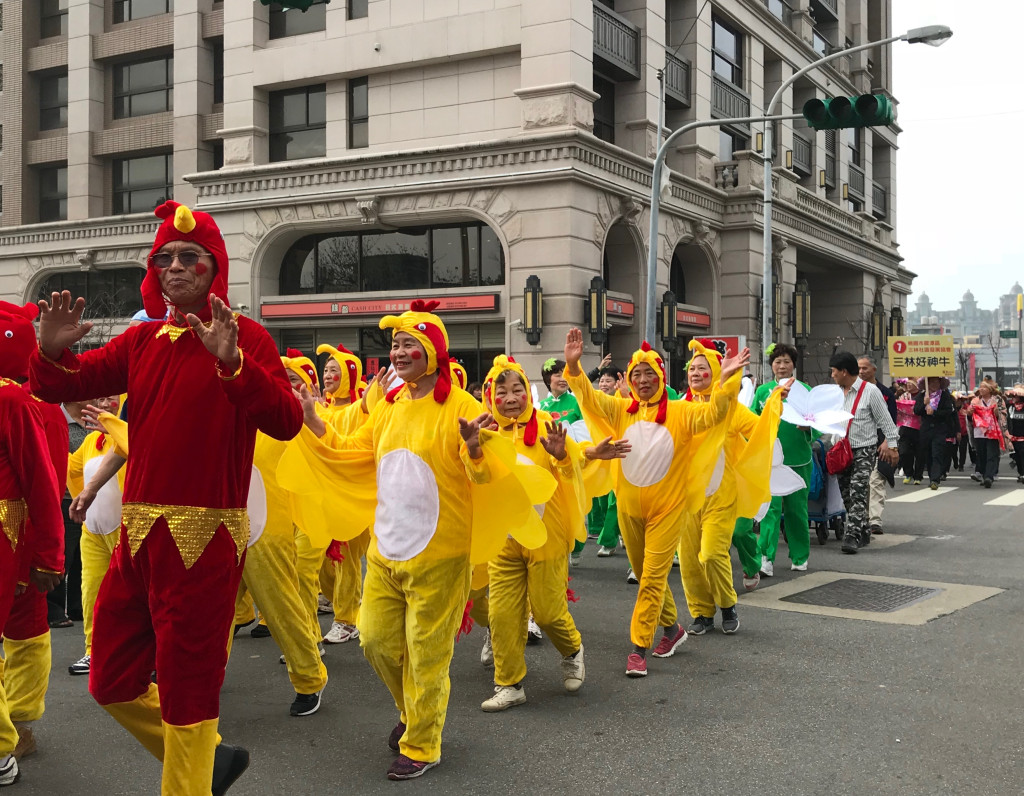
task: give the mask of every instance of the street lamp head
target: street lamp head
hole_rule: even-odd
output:
[[[953,34],[952,30],[949,27],[941,25],[931,25],[909,30],[902,38],[909,43],[925,43],[935,47],[940,46],[946,42]]]

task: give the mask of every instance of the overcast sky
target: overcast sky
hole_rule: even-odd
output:
[[[912,309],[920,292],[926,292],[936,310],[956,309],[964,292],[970,287],[982,309],[995,309],[1000,295],[1007,293],[1015,281],[1024,282],[1024,169],[1019,142],[1024,113],[1019,82],[1024,24],[1024,3],[1019,0],[893,0],[893,35],[926,24],[947,24],[955,34],[939,49],[922,44],[894,43],[893,91],[899,102],[898,123],[903,130],[897,141],[897,237],[905,267],[916,273],[910,304]]]

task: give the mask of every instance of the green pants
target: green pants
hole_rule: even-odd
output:
[[[588,516],[588,533],[596,533],[598,537],[598,545],[610,548],[616,548],[619,542],[619,532],[617,512],[617,506],[614,493],[610,492],[606,495],[593,499],[591,512]],[[582,543],[577,542],[574,552],[579,552],[583,547]]]
[[[773,497],[769,511],[761,523],[758,545],[760,555],[774,562],[779,541],[780,519],[784,514],[786,520],[786,536],[789,549],[789,556],[792,563],[798,565],[804,564],[808,560],[810,547],[809,536],[808,507],[809,485],[812,472],[812,463],[792,467],[803,479],[807,487],[787,496],[781,497]]]
[[[738,518],[734,527],[732,541],[737,550],[743,572],[746,577],[752,577],[759,572],[761,565],[761,555],[758,549],[758,538],[753,531],[753,520],[749,518]]]

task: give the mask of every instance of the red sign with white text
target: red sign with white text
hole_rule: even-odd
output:
[[[677,322],[684,326],[704,328],[709,328],[711,324],[711,319],[709,314],[695,312],[687,310],[677,309]]]
[[[413,298],[399,299],[340,301],[334,302],[315,301],[286,303],[266,303],[261,305],[261,314],[263,318],[276,318],[330,316],[377,316],[402,313],[410,309]],[[435,313],[495,311],[498,309],[498,294],[482,294],[480,295],[454,296],[437,298],[440,304]]]

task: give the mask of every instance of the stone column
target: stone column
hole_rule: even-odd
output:
[[[32,4],[29,15],[24,15],[24,3],[6,3],[4,10],[4,32],[0,38],[2,45],[3,81],[2,92],[2,116],[4,123],[4,136],[2,154],[2,169],[3,211],[0,223],[4,226],[17,226],[23,222],[26,193],[33,196],[37,193],[31,188],[28,170],[24,165],[25,130],[24,117],[24,67],[26,43],[38,39],[38,13],[33,16],[32,12],[36,7]]]
[[[657,129],[658,118],[659,84],[656,72],[665,65],[665,36],[666,30],[664,4],[659,5],[648,0],[621,0],[616,6],[616,12],[641,29],[640,80],[619,82],[616,88],[616,144],[636,154],[650,158],[654,157],[661,142]]]
[[[201,8],[209,4],[205,0],[176,0],[174,18],[174,136],[174,194],[177,201],[191,205],[196,201],[196,190],[183,177],[212,167],[211,148],[202,142],[202,114],[211,112],[213,100],[213,53],[201,37],[202,21]]]
[[[712,61],[712,6],[696,0],[683,0],[673,4],[673,15],[669,28],[667,47],[672,50],[686,37],[677,54],[691,62],[691,107],[685,111],[676,111],[666,117],[669,127],[676,128],[690,121],[712,119]],[[689,132],[677,141],[674,152],[669,154],[667,161],[673,170],[714,185],[714,164],[719,152],[719,134],[717,128],[708,127]]]
[[[92,37],[104,31],[104,0],[79,0],[68,5],[68,119],[67,142],[68,194],[68,220],[82,220],[105,215],[107,211],[104,193],[104,175],[103,162],[92,154],[92,135],[104,129],[104,103],[105,87],[103,66],[92,59]]]
[[[216,133],[224,142],[224,164],[225,168],[250,166],[267,162],[269,158],[268,126],[268,110],[265,92],[257,92],[252,85],[253,50],[266,44],[269,34],[268,9],[261,5],[242,2],[224,2],[224,128]]]

